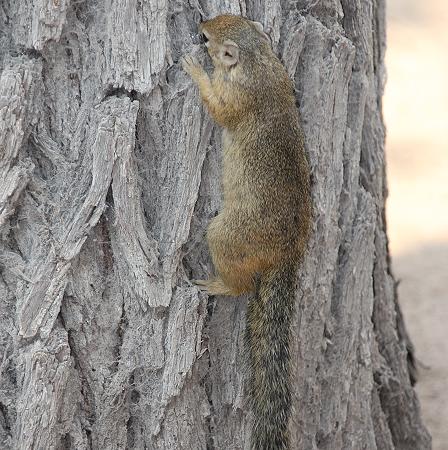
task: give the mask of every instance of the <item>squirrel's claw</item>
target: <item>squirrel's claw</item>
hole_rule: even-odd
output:
[[[187,73],[191,74],[191,71],[200,67],[200,65],[196,57],[195,57],[191,55],[186,55],[181,58],[181,64],[183,68]]]
[[[204,69],[199,62],[196,57],[190,54],[185,56],[181,58],[181,64],[185,72],[189,74],[197,82],[205,73]]]

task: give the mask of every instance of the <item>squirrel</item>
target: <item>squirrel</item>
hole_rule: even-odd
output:
[[[305,252],[309,235],[312,212],[310,188],[310,172],[305,153],[303,134],[300,125],[293,84],[282,64],[272,50],[269,37],[264,33],[261,24],[239,16],[221,15],[199,24],[199,29],[215,68],[211,79],[195,57],[188,55],[183,57],[182,66],[198,86],[202,100],[212,117],[223,129],[223,209],[210,223],[207,230],[207,241],[217,276],[209,280],[197,281],[210,295],[225,295],[236,296],[246,293],[255,293],[247,308],[245,342],[250,369],[248,394],[254,420],[251,436],[251,449],[277,450],[290,448],[288,426],[291,411],[290,360],[290,327],[295,308],[295,294],[297,271]]]

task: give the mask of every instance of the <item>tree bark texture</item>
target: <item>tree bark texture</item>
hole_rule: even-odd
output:
[[[245,402],[243,341],[247,298],[207,298],[190,280],[207,276],[212,271],[204,236],[207,224],[220,208],[220,133],[202,107],[198,93],[178,63],[182,54],[200,50],[196,27],[201,20],[223,13],[241,14],[262,23],[295,83],[312,175],[314,211],[313,234],[301,272],[293,334],[294,414],[290,425],[294,450],[430,449],[430,439],[420,419],[418,401],[411,385],[407,363],[407,338],[398,310],[388,256],[384,206],[386,193],[383,126],[381,104],[385,75],[385,6],[383,0],[218,0],[169,1],[165,0],[1,0],[0,5],[0,431],[0,449],[242,449],[248,446],[251,417]]]

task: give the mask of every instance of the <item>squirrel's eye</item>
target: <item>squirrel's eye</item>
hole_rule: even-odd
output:
[[[201,37],[204,43],[207,43],[209,41],[208,37],[204,34],[202,33]]]

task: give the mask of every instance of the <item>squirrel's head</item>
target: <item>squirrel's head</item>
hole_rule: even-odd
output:
[[[220,15],[208,21],[202,22],[199,27],[200,34],[201,33],[209,54],[215,66],[220,68],[229,69],[236,66],[239,62],[256,55],[270,50],[270,39],[264,32],[261,23],[251,21],[240,16],[230,15]]]

